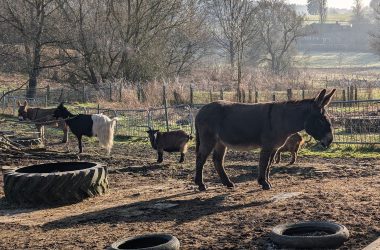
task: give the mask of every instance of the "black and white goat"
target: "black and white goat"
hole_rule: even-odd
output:
[[[150,142],[153,149],[157,150],[158,158],[157,162],[160,163],[163,161],[163,152],[180,152],[181,154],[179,162],[180,163],[184,162],[185,157],[185,153],[187,152],[188,147],[188,143],[193,137],[185,132],[181,130],[172,131],[168,132],[159,132],[159,130],[154,130],[150,128],[147,132],[149,136]]]
[[[54,118],[63,118],[73,134],[78,138],[79,153],[82,153],[82,136],[86,136],[90,137],[94,136],[98,138],[100,146],[104,147],[107,151],[107,155],[109,155],[113,145],[114,129],[116,124],[117,118],[113,118],[111,119],[105,115],[101,114],[81,114],[75,115],[69,112],[65,106],[61,103],[57,108],[54,113]]]

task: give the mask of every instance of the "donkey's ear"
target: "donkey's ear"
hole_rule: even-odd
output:
[[[323,89],[314,100],[314,101],[318,107],[323,107],[322,104],[323,101],[326,93],[326,89]]]
[[[27,106],[28,104],[27,100],[24,101],[24,106]]]
[[[333,96],[336,91],[336,89],[333,89],[330,93],[325,96],[323,101],[322,103],[322,107],[324,107],[328,105],[332,99]]]

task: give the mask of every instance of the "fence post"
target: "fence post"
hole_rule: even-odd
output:
[[[249,88],[248,98],[248,102],[251,103],[252,103],[252,90],[253,89]]]
[[[357,100],[358,100],[358,90],[357,86],[355,86],[354,93],[354,99]]]
[[[148,128],[152,128],[152,124],[151,121],[152,123],[151,115],[151,111],[149,110],[147,110],[147,124]]]
[[[49,106],[48,105],[48,97],[49,96],[45,95],[45,101],[44,99],[45,103],[45,107]]]
[[[112,102],[112,85],[110,81],[109,86],[109,101]]]
[[[354,100],[354,87],[352,86],[350,86],[350,100]]]
[[[305,99],[305,91],[306,90],[302,89],[302,99]]]
[[[190,105],[193,106],[194,102],[193,88],[191,84],[190,86]]]
[[[220,99],[223,100],[224,100],[224,95],[223,88],[221,88],[220,91]]]
[[[209,101],[212,102],[213,102],[212,90],[210,87],[209,94]]]
[[[245,103],[246,102],[246,98],[245,91],[244,89],[241,89],[241,102]]]
[[[50,102],[50,85],[47,85],[46,90],[46,96],[47,102]]]
[[[258,92],[259,91],[255,90],[255,103],[258,103]]]
[[[119,89],[119,102],[123,101],[122,100],[122,94],[123,86],[121,81],[120,80]]]
[[[2,102],[3,112],[4,114],[5,106],[6,102],[5,101],[6,96],[5,95],[5,90],[3,90],[2,94],[3,98]]]
[[[97,107],[97,114],[100,114],[100,104],[98,102]]]
[[[272,101],[276,101],[276,97],[274,92],[272,96]]]
[[[165,112],[165,116],[166,128],[167,132],[169,132],[168,114],[167,109],[167,105],[166,90],[166,85],[164,81],[163,90],[163,100]]]
[[[350,88],[348,85],[347,90],[347,94],[346,92],[347,96],[347,101],[351,100],[350,99],[349,92],[350,94]]]
[[[288,101],[289,101],[293,99],[292,89],[287,89],[287,97]]]

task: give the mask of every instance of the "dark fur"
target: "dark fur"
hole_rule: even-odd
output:
[[[322,90],[320,94],[314,99],[276,103],[245,104],[221,101],[211,103],[204,106],[198,113],[195,120],[196,134],[196,169],[195,182],[201,191],[207,189],[203,182],[203,166],[209,154],[213,151],[213,162],[223,184],[229,187],[235,186],[230,180],[225,172],[223,165],[225,155],[227,147],[238,148],[245,150],[261,147],[258,180],[263,189],[270,189],[271,185],[269,181],[269,171],[278,148],[282,146],[290,135],[305,129],[306,132],[318,140],[326,147],[330,145],[333,140],[331,122],[325,114],[324,108],[330,101],[335,91],[334,89],[330,94],[326,95],[326,90]]]
[[[159,132],[159,130],[154,130],[150,128],[147,132],[149,136],[150,142],[153,149],[157,150],[158,158],[157,162],[160,163],[163,161],[163,152],[180,152],[181,156],[179,162],[180,163],[184,162],[185,157],[185,153],[187,152],[188,141],[193,138],[185,132],[181,130],[166,132]]]
[[[54,113],[54,117],[57,118],[61,118],[67,119],[66,123],[69,127],[72,133],[77,137],[78,141],[79,153],[83,152],[82,138],[83,134],[85,136],[91,137],[93,136],[92,131],[93,123],[92,116],[87,114],[83,114],[75,115],[69,112],[63,105],[64,104],[60,104],[57,108]]]
[[[279,163],[281,160],[281,153],[284,152],[290,152],[291,154],[291,160],[289,164],[287,165],[291,165],[295,163],[297,159],[298,152],[300,148],[304,143],[304,141],[302,137],[299,133],[296,133],[288,137],[284,145],[279,148],[276,154],[275,160],[276,158],[276,163]]]

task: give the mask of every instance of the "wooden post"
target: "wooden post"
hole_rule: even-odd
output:
[[[350,100],[354,100],[354,86],[350,86]]]
[[[212,91],[210,87],[209,94],[209,101],[212,102],[213,102],[213,100]]]
[[[224,100],[224,95],[223,88],[221,88],[220,91],[220,100]]]
[[[6,98],[5,94],[5,90],[4,89],[2,95],[3,97],[2,104],[3,110],[3,114],[5,109],[6,104],[5,99]]]
[[[346,100],[349,101],[350,99],[349,95],[350,91],[350,87],[348,85],[347,90],[347,94],[346,92],[347,98]]]
[[[292,100],[293,96],[292,93],[292,89],[287,89],[287,95],[288,101]]]
[[[109,101],[112,102],[112,85],[110,81],[109,86]]]
[[[354,91],[355,89],[354,95],[354,99],[357,100],[358,100],[358,89],[356,85],[355,87]]]
[[[50,102],[50,85],[47,85],[46,90],[46,96],[47,102]]]
[[[346,97],[345,90],[344,88],[342,91],[342,101],[346,101]]]
[[[45,107],[49,106],[48,105],[48,97],[49,96],[45,95]]]
[[[190,105],[193,106],[194,104],[194,100],[193,89],[192,85],[190,85]]]
[[[258,99],[259,95],[258,97],[258,92],[256,89],[255,94],[255,98],[254,102],[257,103],[258,103]]]
[[[248,102],[251,103],[253,102],[252,97],[252,89],[249,89],[248,98]]]
[[[97,114],[100,114],[100,104],[98,102],[97,107]]]
[[[119,87],[119,102],[123,101],[122,100],[122,94],[123,86],[121,81],[120,80]]]
[[[245,90],[243,89],[241,89],[241,102],[245,103],[246,101],[246,97]]]
[[[166,85],[164,81],[163,90],[163,101],[164,105],[165,115],[166,129],[168,133],[169,131],[168,115],[167,106],[166,90]]]
[[[306,90],[302,89],[302,99],[305,99],[305,91]]]
[[[272,98],[272,100],[273,102],[277,100],[276,99],[275,93],[273,93]]]

